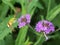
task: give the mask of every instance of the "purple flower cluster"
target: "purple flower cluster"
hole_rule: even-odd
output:
[[[43,21],[40,21],[37,23],[35,28],[37,32],[45,32],[46,34],[50,34],[49,33],[54,31],[54,25],[50,22],[46,20],[41,20]]]
[[[43,21],[39,21],[36,25],[35,30],[38,32],[45,32],[46,34],[50,34],[49,33],[54,31],[55,29],[54,30],[54,25],[50,22],[46,20],[41,20]],[[30,23],[30,14],[28,14],[21,16],[18,20],[18,24],[19,28],[20,28]]]
[[[28,14],[21,16],[18,20],[18,24],[19,28],[24,27],[22,26],[26,26],[25,25],[30,23],[30,14]]]

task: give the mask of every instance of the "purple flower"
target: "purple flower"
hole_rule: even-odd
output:
[[[46,34],[50,34],[49,33],[54,31],[54,25],[50,22],[46,20],[41,20],[43,21],[40,21],[37,23],[35,28],[37,32],[45,32]]]
[[[30,23],[30,14],[28,14],[21,16],[18,20],[18,24],[19,28],[24,27],[22,26],[26,26],[25,25]]]

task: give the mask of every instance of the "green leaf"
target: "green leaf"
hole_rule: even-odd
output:
[[[28,29],[28,26],[24,26],[26,27],[22,27],[19,32],[18,37],[17,37],[15,45],[23,45],[25,40]]]
[[[4,3],[0,5],[0,9],[1,7],[0,12],[0,20],[6,19],[5,18],[5,17],[9,8],[6,4],[5,5]]]
[[[48,5],[49,0],[42,0],[44,3],[47,9]]]
[[[55,0],[50,0],[51,1],[50,5],[50,9],[51,9],[56,6],[56,4]],[[48,6],[49,0],[43,0],[42,0],[45,5],[46,8],[48,8],[49,4]]]
[[[0,40],[0,45],[9,45],[7,44],[11,45],[14,45],[14,41],[12,37],[12,35],[8,35],[2,40]]]
[[[22,5],[24,5],[25,1],[26,0],[13,0],[21,4]]]
[[[32,0],[28,6],[28,12],[31,12],[34,6],[37,4],[38,0]]]
[[[56,15],[56,18],[52,20],[53,24],[56,26],[60,27],[60,12],[57,17]]]
[[[13,9],[15,13],[16,11],[13,5],[10,1],[11,0],[7,1],[9,0],[3,0],[1,1],[12,8],[10,9]]]
[[[12,16],[9,16],[9,17],[2,21],[2,23],[0,25],[0,40],[4,39],[4,37],[8,35],[10,32],[11,34],[11,31],[9,27],[7,25],[11,17],[12,19]]]
[[[0,40],[4,39],[4,37],[8,35],[11,31],[7,28],[3,30],[0,34]]]
[[[32,14],[33,15],[36,8],[36,7],[32,9],[30,13],[30,14],[32,18]]]
[[[5,41],[4,40],[0,40],[0,45],[5,45]]]
[[[10,34],[6,36],[5,39],[5,44],[8,45],[9,44],[10,45],[14,45],[14,41],[12,35],[10,35]]]
[[[39,1],[36,5],[36,7],[38,7],[40,9],[44,9],[44,8]]]
[[[45,40],[44,35],[45,34],[41,33],[38,38],[36,42],[35,41],[34,45],[41,45]]]
[[[52,21],[60,12],[60,5],[57,5],[56,7],[49,12],[46,18],[47,20]]]
[[[29,37],[28,37],[24,44],[25,45],[29,45],[33,43],[29,41]]]

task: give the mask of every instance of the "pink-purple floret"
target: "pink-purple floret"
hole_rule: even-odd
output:
[[[25,25],[30,23],[30,14],[25,14],[27,15],[22,15],[18,20],[18,24],[19,28],[24,27],[22,26],[26,26]]]
[[[37,23],[35,28],[37,32],[45,32],[46,34],[50,34],[49,33],[54,31],[54,25],[50,22],[46,20],[41,20],[43,21],[40,21]]]

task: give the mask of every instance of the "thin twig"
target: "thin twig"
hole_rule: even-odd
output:
[[[49,39],[45,33],[46,32],[43,32],[46,39],[47,41]]]
[[[33,33],[34,33],[39,36],[40,34],[33,30],[35,30],[29,23],[28,26],[32,29]]]

